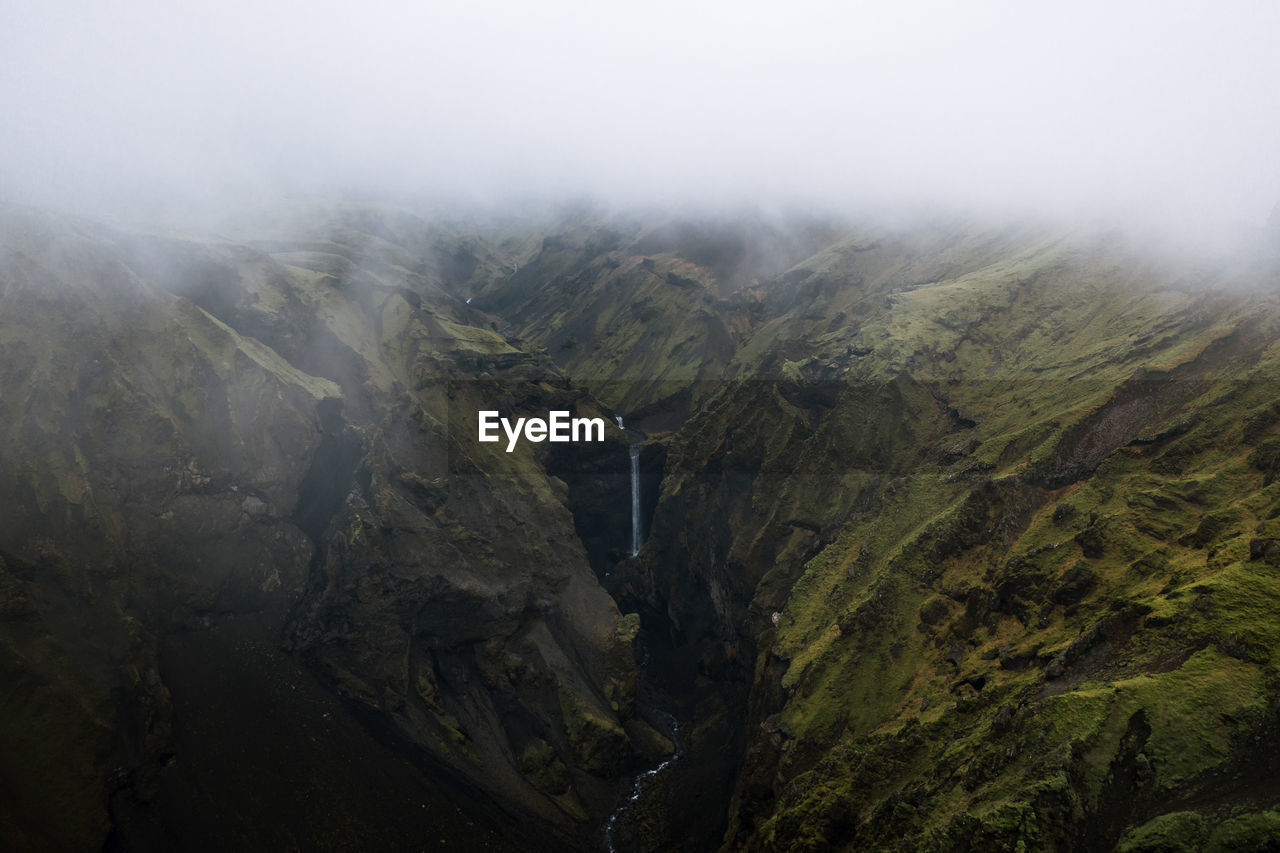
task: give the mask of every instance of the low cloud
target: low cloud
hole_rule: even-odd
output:
[[[580,2],[272,4],[233,1],[206,4],[16,2],[0,13],[0,177],[8,196],[108,206],[123,199],[162,198],[194,201],[290,194],[387,194],[486,201],[587,195],[622,203],[686,205],[749,202],[848,208],[882,205],[929,205],[996,213],[1140,217],[1151,221],[1263,223],[1280,196],[1280,53],[1274,50],[1280,6],[1264,2],[1027,4],[1010,2],[605,4]]]

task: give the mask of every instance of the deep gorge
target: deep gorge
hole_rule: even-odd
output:
[[[743,216],[707,222],[583,213],[480,225],[396,209],[333,205],[280,221],[269,237],[187,236],[12,207],[0,215],[0,501],[0,662],[8,686],[0,713],[1,840],[16,849],[354,849],[595,850],[637,776],[672,759],[614,827],[617,850],[1126,849],[1264,849],[1277,835],[1273,739],[1280,728],[1280,643],[1272,619],[1280,592],[1280,407],[1274,395],[1280,322],[1276,237],[1194,269],[1153,260],[1112,233],[983,227],[947,220],[904,226]],[[478,408],[599,415],[611,426],[603,443],[490,446],[474,441]],[[633,447],[642,545],[632,555]]]

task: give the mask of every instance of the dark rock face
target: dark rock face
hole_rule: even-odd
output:
[[[426,812],[396,821],[375,795],[338,805],[348,763],[403,780],[395,799],[426,798],[415,809],[453,810],[441,835],[479,848],[485,839],[516,849],[586,846],[613,803],[615,781],[669,748],[635,712],[634,618],[624,619],[589,567],[562,484],[548,475],[545,454],[485,455],[451,433],[444,389],[456,370],[524,383],[543,409],[577,404],[554,369],[485,332],[472,339],[429,279],[405,248],[329,223],[330,241],[252,249],[135,238],[37,216],[16,215],[5,221],[0,366],[5,384],[0,489],[7,508],[0,543],[6,601],[0,639],[15,692],[1,732],[19,733],[58,761],[6,749],[5,779],[17,780],[32,805],[0,809],[0,833],[21,847],[93,848],[108,837],[121,849],[160,849],[176,839],[196,839],[218,810],[244,810],[200,844],[265,849],[343,837],[380,838],[395,847],[429,823]],[[286,768],[272,731],[306,749],[294,731],[323,728],[336,754]],[[537,744],[564,782],[551,787],[523,757]],[[225,714],[209,707],[212,684],[227,690]],[[239,754],[243,778],[230,776],[222,751]],[[466,267],[455,253],[440,261],[454,275]],[[487,820],[495,800],[513,820]],[[273,706],[257,716],[247,707],[268,697]],[[267,828],[277,805],[282,823]]]
[[[1280,540],[1269,538],[1254,538],[1249,541],[1249,555],[1251,560],[1263,560],[1273,566],[1280,565]]]
[[[560,444],[551,447],[548,462],[548,472],[566,483],[576,532],[587,552],[589,562],[597,574],[601,576],[628,555],[631,520],[631,493],[628,449],[625,440],[620,439],[598,444]]]

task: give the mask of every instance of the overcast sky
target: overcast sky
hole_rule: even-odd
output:
[[[654,202],[766,200],[841,205],[871,200],[934,201],[964,208],[1018,207],[1075,212],[1128,210],[1263,223],[1280,194],[1280,2],[852,2],[589,2],[266,3],[78,2],[0,0],[0,176],[9,191],[87,198],[110,191],[183,193],[396,189],[497,198],[533,193]]]

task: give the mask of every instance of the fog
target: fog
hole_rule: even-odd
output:
[[[636,204],[776,204],[834,209],[917,204],[997,213],[1127,217],[1148,222],[1264,224],[1280,196],[1280,3],[1026,3],[1008,2],[603,4],[582,2],[360,3],[205,3],[130,2],[98,4],[6,0],[0,10],[0,179],[6,198],[105,207],[150,198],[180,204],[277,196],[390,195],[500,203],[508,199],[583,196]]]

